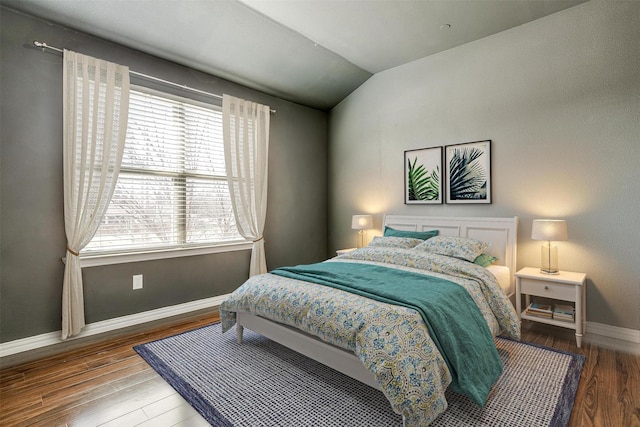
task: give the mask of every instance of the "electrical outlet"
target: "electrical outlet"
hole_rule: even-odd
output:
[[[133,278],[133,288],[134,290],[143,288],[143,275],[141,274],[137,275],[134,275]]]

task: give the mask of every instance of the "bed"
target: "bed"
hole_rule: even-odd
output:
[[[448,407],[443,393],[449,387],[482,405],[501,370],[492,337],[502,333],[519,340],[520,324],[509,298],[515,287],[515,273],[517,218],[457,218],[393,215],[385,215],[383,224],[393,235],[375,238],[368,246],[314,265],[277,269],[267,274],[250,278],[221,305],[222,328],[226,333],[235,323],[239,344],[244,328],[248,328],[383,392],[396,413],[402,414],[405,426],[427,426]],[[479,266],[472,262],[479,251],[493,261],[490,266]],[[437,236],[413,242],[412,237],[437,231]],[[460,247],[464,248],[464,259],[460,259]]]

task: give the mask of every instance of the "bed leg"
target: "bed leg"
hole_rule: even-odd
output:
[[[238,324],[236,325],[237,339],[238,344],[242,344],[243,335],[243,331],[244,327]]]

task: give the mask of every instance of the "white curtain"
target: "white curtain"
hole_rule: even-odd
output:
[[[62,339],[66,339],[79,333],[85,324],[82,275],[79,256],[80,251],[88,244],[94,235],[108,206],[114,190],[122,159],[126,134],[129,100],[129,71],[126,67],[65,50],[63,70],[63,154],[65,231],[67,240],[66,262],[63,285],[62,316]]]
[[[263,233],[266,215],[267,201],[268,148],[269,144],[270,107],[233,97],[225,94],[223,98],[223,130],[226,170],[233,209],[239,233],[245,238],[253,241],[249,277],[267,272]]]

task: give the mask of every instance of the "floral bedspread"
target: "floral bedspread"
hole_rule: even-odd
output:
[[[235,312],[244,311],[294,327],[339,347],[354,352],[374,375],[395,412],[403,415],[406,426],[427,426],[447,408],[445,390],[451,382],[451,376],[444,360],[431,339],[424,321],[418,312],[412,309],[383,303],[333,288],[269,274],[252,277],[233,293],[221,306],[222,331],[228,331],[235,323]],[[515,339],[520,339],[520,324],[514,309],[491,273],[482,267],[453,258],[405,249],[370,247],[357,250],[329,261],[372,263],[443,277],[464,287],[474,299],[494,335],[504,332]]]

